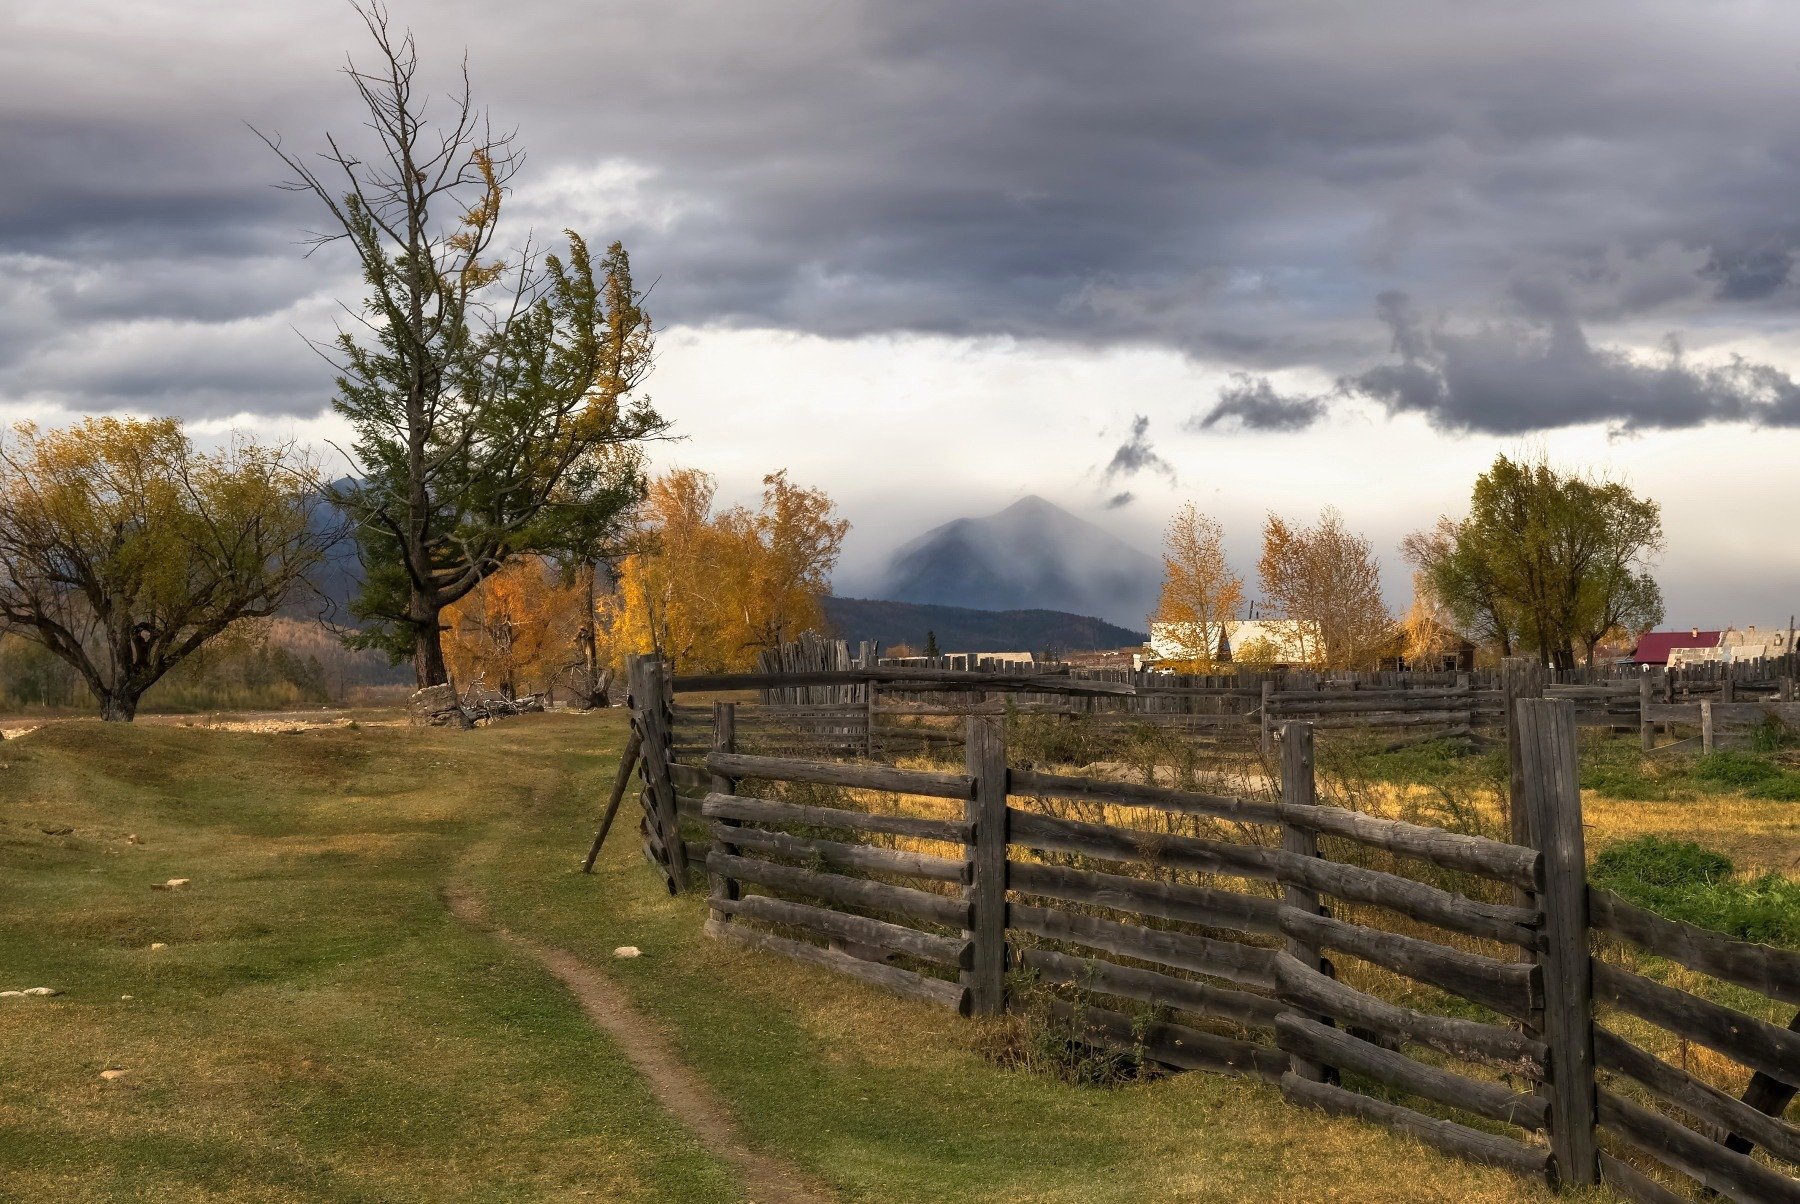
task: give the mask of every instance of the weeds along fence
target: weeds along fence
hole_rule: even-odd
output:
[[[1666,920],[1586,883],[1572,700],[1532,698],[1533,674],[1517,667],[1509,685],[1515,837],[1507,842],[1348,810],[1320,799],[1311,723],[1284,721],[1271,771],[1215,794],[1008,767],[1004,723],[989,714],[964,718],[958,772],[769,751],[730,701],[706,707],[706,741],[674,742],[677,697],[745,684],[669,677],[651,660],[633,669],[634,731],[641,744],[644,849],[678,892],[705,884],[709,935],[855,978],[999,1026],[1106,1053],[1142,1073],[1206,1070],[1272,1082],[1293,1102],[1389,1126],[1445,1151],[1566,1186],[1604,1181],[1633,1201],[1680,1201],[1697,1187],[1745,1202],[1800,1200],[1800,1133],[1783,1115],[1800,1082],[1800,1016],[1784,1027],[1779,1018],[1800,1003],[1800,957]]]

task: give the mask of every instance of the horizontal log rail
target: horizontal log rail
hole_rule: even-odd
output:
[[[1393,874],[1324,859],[1280,854],[1277,868],[1280,881],[1328,894],[1347,901],[1378,906],[1463,935],[1505,943],[1524,948],[1535,948],[1541,913],[1531,909],[1479,901]]]
[[[1061,941],[1121,956],[1269,990],[1274,989],[1274,950],[1175,931],[1152,929],[1049,908],[1013,903],[1008,905],[1008,927],[1045,939]]]
[[[1342,1031],[1288,1012],[1276,1021],[1276,1040],[1282,1049],[1305,1056],[1320,1064],[1366,1076],[1384,1085],[1488,1119],[1534,1131],[1546,1129],[1549,1105],[1543,1097],[1516,1091],[1500,1083],[1476,1079],[1417,1062],[1405,1055],[1365,1041]]]
[[[1527,1146],[1516,1140],[1476,1130],[1452,1121],[1433,1118],[1402,1106],[1378,1100],[1327,1083],[1310,1081],[1288,1072],[1280,1080],[1281,1090],[1290,1102],[1368,1121],[1398,1130],[1440,1150],[1480,1163],[1497,1166],[1528,1177],[1548,1177],[1550,1162],[1549,1150]]]
[[[819,934],[906,955],[954,969],[967,969],[971,961],[972,945],[966,938],[933,934],[886,921],[760,895],[748,895],[738,899],[711,899],[710,907],[731,915],[771,924],[804,929]]]
[[[708,770],[718,775],[838,786],[931,797],[966,799],[973,797],[974,779],[965,774],[920,771],[875,765],[823,762],[735,753],[711,752],[704,762]]]
[[[1281,821],[1280,807],[1276,804],[1238,798],[1106,780],[1053,774],[1035,770],[1019,769],[1010,772],[1010,793],[1017,795],[1080,800],[1267,825],[1278,825]]]
[[[1305,945],[1336,950],[1483,1005],[1514,1019],[1529,1020],[1540,1001],[1541,987],[1537,966],[1503,961],[1447,948],[1427,941],[1286,908],[1281,915],[1284,933]]]
[[[804,894],[844,904],[899,914],[950,927],[967,927],[969,911],[967,900],[919,890],[722,853],[715,850],[705,859],[708,871],[721,877],[787,891]]]
[[[1421,1012],[1369,996],[1310,967],[1290,955],[1282,955],[1276,963],[1278,997],[1309,1014],[1326,1016],[1375,1032],[1389,1040],[1420,1045],[1451,1056],[1487,1063],[1541,1080],[1547,1072],[1548,1046],[1509,1027]]]
[[[1165,882],[1032,861],[1010,860],[1008,864],[1008,887],[1018,893],[1036,895],[1191,924],[1234,931],[1270,935],[1279,934],[1280,903],[1272,898],[1191,885]]]
[[[1727,1132],[1737,1134],[1776,1156],[1800,1165],[1800,1131],[1779,1117],[1771,1116],[1665,1062],[1604,1027],[1595,1026],[1595,1056],[1598,1067],[1630,1078],[1663,1101]]]
[[[703,801],[701,811],[704,818],[735,820],[740,822],[803,825],[906,836],[952,843],[965,843],[972,834],[972,826],[964,821],[938,820],[912,816],[883,814],[710,793]]]
[[[1007,811],[1010,843],[1037,850],[1076,853],[1104,860],[1151,864],[1165,868],[1222,874],[1255,880],[1274,881],[1277,861],[1271,849],[1057,818],[1009,807]]]
[[[822,863],[827,866],[966,885],[969,869],[963,860],[870,845],[840,842],[739,825],[728,825],[715,821],[712,834],[719,842],[744,849]]]
[[[1598,959],[1593,966],[1595,996],[1643,1020],[1702,1045],[1790,1086],[1800,1086],[1800,1034],[1657,982]]]
[[[1800,1004],[1800,953],[1732,939],[1722,934],[1658,915],[1601,888],[1590,888],[1590,911],[1594,927],[1689,968],[1789,1003]]]
[[[1272,1029],[1276,1017],[1287,1009],[1280,1001],[1251,993],[1175,977],[1157,971],[1075,956],[1030,946],[1019,952],[1020,967],[1045,981],[1072,986],[1085,991],[1129,999],[1155,1007],[1166,1006],[1177,1011],[1235,1022],[1250,1028]]]
[[[1618,1134],[1643,1152],[1733,1200],[1759,1204],[1789,1204],[1800,1199],[1800,1187],[1791,1179],[1691,1130],[1669,1118],[1601,1088],[1597,1093],[1599,1125]]]
[[[750,929],[717,919],[708,919],[704,929],[706,935],[765,951],[776,953],[876,985],[906,997],[947,1007],[961,1014],[968,1014],[968,991],[962,985],[883,963],[867,961],[841,951]]]
[[[1449,869],[1460,870],[1530,889],[1541,884],[1542,854],[1537,851],[1476,836],[1461,834],[1328,806],[1283,804],[1280,811],[1284,820],[1322,835],[1336,836],[1430,862]]]
[[[909,690],[972,690],[1052,694],[1129,696],[1138,692],[1133,684],[1073,678],[1066,670],[1021,675],[987,671],[945,670],[904,667],[854,668],[845,669],[772,673],[749,673],[678,675],[669,681],[672,693],[717,692],[868,683],[893,684]]]

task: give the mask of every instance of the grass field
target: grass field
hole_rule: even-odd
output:
[[[668,1116],[558,982],[490,937],[458,925],[442,903],[446,887],[472,892],[510,929],[573,952],[614,978],[736,1112],[751,1141],[819,1176],[848,1201],[1550,1201],[1549,1193],[1500,1173],[1449,1160],[1378,1129],[1293,1110],[1271,1088],[1199,1073],[1099,1090],[998,1068],[981,1054],[982,1027],[810,969],[706,941],[698,898],[668,899],[628,838],[611,843],[594,877],[574,872],[623,735],[622,715],[530,716],[471,734],[368,725],[283,734],[55,723],[0,748],[0,989],[54,985],[62,996],[0,1002],[0,1200],[754,1200],[757,1195]],[[609,957],[623,943],[645,950],[636,961]],[[172,877],[193,880],[181,890],[151,890]]]

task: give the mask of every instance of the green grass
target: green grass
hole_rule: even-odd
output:
[[[514,1200],[725,1201],[755,1198],[665,1115],[560,986],[492,940],[450,920],[438,894],[447,883],[472,889],[508,927],[575,952],[614,977],[736,1111],[750,1140],[815,1172],[849,1201],[1260,1201],[1274,1199],[1515,1202],[1551,1200],[1540,1186],[1431,1153],[1383,1130],[1296,1110],[1267,1086],[1200,1073],[1098,1089],[1000,1068],[984,1054],[992,1029],[775,957],[723,946],[702,936],[703,900],[667,897],[622,823],[593,877],[575,872],[622,735],[619,716],[532,716],[473,733],[367,727],[281,736],[68,723],[0,747],[0,986],[58,985],[63,997],[0,1001],[0,1197],[69,1200]],[[194,879],[184,891],[149,890],[171,876]],[[639,945],[643,958],[613,961],[620,944]],[[130,1071],[114,1085],[97,1078],[109,1066]]]
[[[1742,939],[1779,945],[1800,946],[1800,882],[1772,872],[1746,879],[1735,876],[1731,859],[1692,842],[1646,836],[1610,846],[1594,858],[1591,881],[1664,915]]]

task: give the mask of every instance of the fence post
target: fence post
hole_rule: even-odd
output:
[[[1284,805],[1312,806],[1316,801],[1313,728],[1310,723],[1294,721],[1284,725],[1282,733],[1282,801]],[[1284,819],[1282,826],[1282,846],[1285,853],[1302,857],[1317,857],[1319,853],[1315,834],[1310,829]],[[1283,905],[1309,915],[1320,915],[1322,910],[1319,894],[1313,889],[1283,882]],[[1329,975],[1331,970],[1317,947],[1288,936],[1284,941],[1285,952],[1309,968]],[[1335,1078],[1335,1072],[1321,1064],[1290,1053],[1290,1068],[1296,1077],[1321,1083]]]
[[[1651,703],[1651,682],[1647,673],[1640,674],[1638,696],[1639,700],[1640,718],[1639,730],[1641,751],[1646,754],[1652,751],[1654,743],[1654,735],[1653,726],[1649,718],[1649,711]]]
[[[716,701],[714,705],[712,747],[715,752],[730,753],[735,751],[735,703]],[[708,870],[709,900],[737,900],[740,896],[740,887],[736,880],[712,873]],[[737,820],[711,820],[711,847],[727,855],[737,855],[739,849],[723,837],[726,828],[739,826]],[[715,772],[709,775],[709,792],[734,795],[737,779]],[[711,911],[711,919],[729,923],[730,914],[714,907]]]
[[[1267,757],[1272,753],[1273,737],[1271,707],[1274,685],[1272,680],[1265,676],[1261,683],[1261,720],[1260,745],[1262,756]]]
[[[635,663],[632,695],[635,715],[643,737],[639,766],[644,781],[645,823],[648,835],[655,835],[650,847],[661,844],[661,862],[670,894],[680,894],[687,886],[687,862],[680,835],[677,805],[668,765],[671,736],[666,707],[668,695],[663,662],[654,656],[645,656]]]
[[[1543,855],[1541,905],[1544,917],[1543,942],[1538,957],[1544,988],[1544,1038],[1550,1050],[1550,1141],[1557,1177],[1562,1185],[1590,1185],[1598,1182],[1592,986],[1587,887],[1574,710],[1571,702],[1526,698],[1518,703],[1516,714],[1534,845]]]
[[[1000,719],[971,715],[966,724],[966,771],[974,781],[972,796],[966,806],[966,818],[973,826],[972,842],[964,851],[969,864],[970,927],[966,933],[973,945],[971,969],[963,975],[969,989],[971,1015],[999,1015],[1005,1008],[1008,819],[1007,815],[1008,779],[1005,742]]]
[[[1715,731],[1712,701],[1704,698],[1699,704],[1700,710],[1702,750],[1703,754],[1711,754],[1714,750]]]

